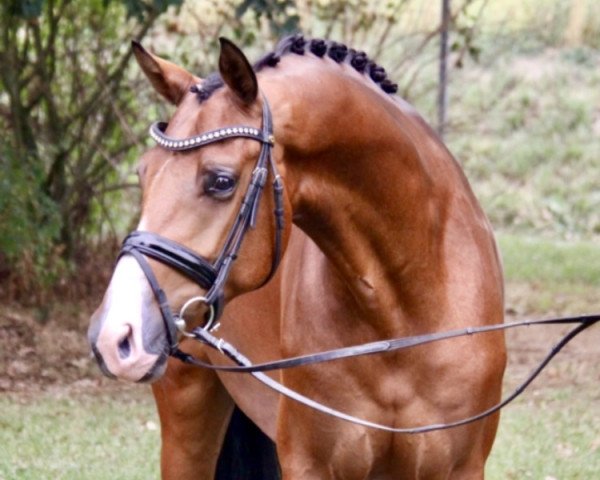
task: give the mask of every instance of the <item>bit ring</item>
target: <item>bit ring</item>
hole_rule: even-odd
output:
[[[204,296],[197,296],[192,298],[185,302],[175,320],[175,324],[180,333],[187,337],[196,337],[186,329],[187,324],[184,317],[185,311],[193,304],[197,302],[203,302],[209,306],[209,316],[205,324],[199,328],[208,331],[212,328],[215,321],[215,308],[213,304],[209,304],[207,298]]]

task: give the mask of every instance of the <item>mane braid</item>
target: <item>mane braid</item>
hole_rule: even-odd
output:
[[[340,44],[335,42],[331,42],[328,52],[328,56],[338,63],[343,62],[348,54],[348,47],[343,44]]]
[[[360,73],[366,75],[382,89],[385,93],[394,94],[398,91],[398,85],[388,78],[385,69],[370,59],[365,52],[347,48],[346,44],[320,39],[306,39],[302,34],[295,34],[283,38],[277,45],[273,51],[266,54],[253,65],[253,69],[258,72],[266,68],[272,68],[277,66],[283,56],[288,54],[303,55],[310,53],[320,58],[329,57],[337,63],[346,63]],[[211,73],[201,84],[193,86],[190,90],[197,95],[198,101],[205,102],[213,93],[224,85],[223,81],[218,73]]]
[[[313,54],[319,57],[323,57],[327,51],[327,44],[325,40],[319,39],[313,39],[310,43],[310,49]]]

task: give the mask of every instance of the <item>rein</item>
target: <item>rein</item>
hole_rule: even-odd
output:
[[[254,364],[229,343],[212,335],[206,328],[196,327],[189,336],[210,346],[239,366],[215,365],[200,360],[178,349],[173,356],[188,364],[219,371],[243,373],[249,373],[263,384],[292,400],[333,417],[363,426],[393,433],[416,434],[459,427],[482,419],[495,413],[519,397],[543,370],[552,359],[574,338],[580,333],[600,321],[600,315],[592,315],[535,320],[489,325],[400,338],[370,343],[258,364]],[[353,416],[327,406],[290,389],[262,372],[310,365],[342,359],[403,350],[448,339],[528,326],[554,325],[574,324],[578,325],[565,335],[549,352],[539,364],[519,386],[508,396],[500,402],[484,411],[466,418],[446,423],[439,423],[409,428],[398,428],[376,423]]]

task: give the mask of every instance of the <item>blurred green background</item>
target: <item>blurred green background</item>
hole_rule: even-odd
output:
[[[134,176],[135,162],[147,144],[146,127],[151,120],[168,117],[169,109],[150,89],[131,58],[130,39],[142,40],[146,47],[202,76],[215,69],[218,36],[226,35],[240,44],[252,59],[269,50],[283,34],[300,31],[310,36],[326,36],[370,52],[400,85],[400,93],[435,125],[441,1],[293,0],[121,0],[11,0],[2,3],[0,51],[0,152],[2,177],[0,183],[0,294],[25,302],[40,302],[40,297],[52,293],[78,298],[91,289],[81,268],[106,264],[96,253],[113,247],[135,221],[138,190]],[[497,231],[562,239],[597,239],[600,234],[600,93],[599,84],[600,4],[589,0],[453,0],[449,30],[449,101],[445,139],[465,169]]]
[[[146,48],[202,76],[215,70],[219,36],[227,36],[242,46],[252,60],[271,49],[282,35],[300,31],[310,36],[331,38],[367,52],[384,67],[406,97],[436,129],[441,12],[441,1],[421,0],[5,0],[0,9],[0,355],[0,479],[79,478],[156,478],[158,474],[158,421],[146,389],[116,386],[101,378],[89,356],[84,336],[88,315],[103,295],[121,238],[137,223],[139,193],[135,171],[137,158],[150,144],[146,131],[150,122],[168,118],[172,110],[150,88],[131,57],[130,40],[140,40]],[[462,165],[498,235],[506,272],[508,318],[599,311],[600,277],[600,3],[595,0],[452,0],[449,33],[448,107],[444,140]],[[491,479],[588,479],[600,476],[600,354],[597,329],[566,352],[520,402],[506,410],[488,471]],[[509,335],[510,361],[506,388],[514,386],[561,332]]]

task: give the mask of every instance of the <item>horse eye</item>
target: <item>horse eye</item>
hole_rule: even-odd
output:
[[[212,173],[207,176],[205,180],[204,187],[205,193],[221,199],[228,198],[234,191],[236,184],[236,179],[229,174],[224,173]]]

